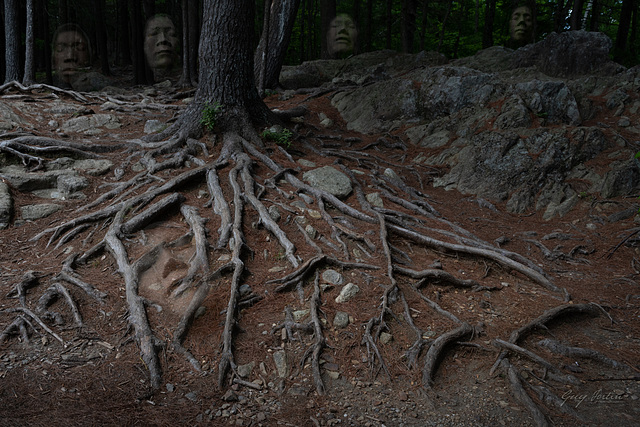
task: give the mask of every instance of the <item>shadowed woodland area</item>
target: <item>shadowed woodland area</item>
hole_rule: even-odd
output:
[[[521,425],[633,425],[640,415],[640,322],[638,192],[640,185],[640,87],[637,0],[530,3],[475,2],[252,0],[158,1],[4,1],[0,127],[0,425],[352,425],[356,426]]]

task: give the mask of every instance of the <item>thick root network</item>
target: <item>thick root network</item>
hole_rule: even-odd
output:
[[[507,292],[507,288],[483,277],[458,277],[437,261],[430,265],[425,253],[463,258],[469,262],[485,263],[512,274],[526,286],[539,288],[545,296],[567,302],[571,296],[530,260],[484,241],[442,217],[426,194],[399,176],[415,177],[413,169],[367,151],[381,145],[390,150],[405,150],[403,141],[383,139],[355,150],[337,150],[312,133],[296,136],[296,143],[325,157],[338,159],[336,166],[352,180],[354,195],[347,201],[299,179],[292,155],[279,147],[270,153],[254,131],[244,125],[215,136],[213,145],[192,139],[193,130],[172,127],[161,135],[165,140],[132,141],[108,150],[126,150],[126,160],[115,170],[116,180],[99,196],[79,207],[71,217],[42,231],[31,240],[46,239],[52,254],[80,238],[92,245],[88,250],[67,255],[59,273],[49,278],[36,309],[31,310],[27,290],[41,286],[44,277],[31,271],[18,280],[9,296],[17,299],[17,306],[2,312],[12,316],[0,336],[0,342],[15,336],[26,342],[33,332],[49,334],[62,344],[66,341],[47,324],[65,322],[53,306],[60,303],[76,328],[83,327],[82,308],[68,290],[78,290],[98,304],[105,302],[106,294],[75,271],[79,265],[87,269],[92,259],[105,251],[114,261],[124,286],[128,319],[153,389],[161,387],[163,367],[158,352],[161,343],[148,309],[154,302],[143,297],[140,286],[142,276],[157,266],[164,252],[187,245],[194,250],[178,280],[174,278],[166,290],[167,299],[184,298],[184,309],[170,333],[170,348],[184,357],[197,371],[203,370],[201,349],[190,348],[190,331],[212,291],[225,296],[225,306],[214,322],[221,325],[217,374],[219,388],[234,384],[255,388],[261,387],[238,376],[235,351],[244,313],[269,295],[297,299],[310,310],[307,322],[294,322],[291,307],[281,308],[285,318],[276,327],[288,342],[301,341],[300,370],[310,369],[317,394],[328,392],[321,366],[332,344],[323,315],[330,302],[319,280],[319,274],[328,267],[360,274],[379,299],[374,307],[366,307],[367,317],[360,326],[360,343],[367,355],[369,375],[374,379],[381,373],[392,381],[395,370],[381,337],[399,327],[409,329],[412,342],[403,350],[407,367],[415,371],[425,389],[438,387],[437,369],[451,347],[478,345],[472,341],[483,332],[478,320],[439,296],[450,291],[490,294]],[[546,330],[550,322],[560,317],[602,313],[602,308],[591,304],[564,304],[551,309],[511,333],[508,338],[491,340],[499,355],[491,371],[503,369],[516,397],[540,426],[548,422],[547,416],[529,395],[527,389],[553,404],[559,400],[548,388],[525,381],[510,354],[532,362],[545,372],[541,377],[571,384],[576,379],[561,372],[553,362],[521,344],[535,330]],[[44,164],[44,153],[97,156],[109,151],[24,135],[5,136],[0,149],[38,168]],[[598,352],[544,339],[537,346],[565,356],[585,357],[616,369],[624,369],[624,365]],[[258,241],[287,265],[281,277],[269,280],[253,276]],[[146,233],[151,225],[172,218],[187,230],[177,239],[146,246]],[[313,234],[293,217],[300,212],[290,206],[293,200],[313,206]],[[375,187],[384,199],[385,208],[368,201],[363,189]],[[436,322],[445,326],[439,336],[426,335],[426,324]],[[135,159],[147,169],[124,178],[126,170]],[[208,200],[195,206],[194,190],[208,193]],[[261,291],[243,294],[240,289],[250,281]],[[351,167],[367,168],[371,174],[355,175]],[[396,175],[382,173],[387,166],[404,173]],[[275,208],[286,211],[286,220],[272,213]],[[13,84],[0,90],[23,90]],[[413,313],[421,313],[421,320],[414,320]],[[132,260],[132,253],[144,254]]]

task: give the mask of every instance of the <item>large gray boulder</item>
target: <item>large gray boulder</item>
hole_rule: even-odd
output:
[[[595,32],[588,32],[582,30],[559,33],[552,33],[543,40],[537,43],[525,46],[514,52],[512,60],[512,67],[517,68],[534,66],[547,75],[555,77],[572,77],[591,74],[598,72],[607,74],[624,71],[624,67],[614,63],[609,58],[609,52],[612,46],[612,40],[603,33]]]

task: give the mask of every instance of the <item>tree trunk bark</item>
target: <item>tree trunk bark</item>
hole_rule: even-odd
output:
[[[69,23],[69,15],[68,4],[67,0],[59,0],[58,5],[58,9],[59,23],[60,25],[64,24]]]
[[[336,15],[336,0],[320,0],[320,8],[321,24],[320,33],[321,57],[324,59],[329,59],[331,55],[328,48],[327,38],[327,34],[332,20]]]
[[[201,128],[200,122],[203,110],[207,104],[214,105],[218,104],[224,109],[219,125],[224,130],[233,129],[251,122],[263,124],[270,118],[270,112],[258,94],[255,86],[253,60],[253,33],[245,28],[247,22],[254,23],[255,2],[251,0],[205,0],[199,55],[201,61],[199,76],[199,83],[194,100],[181,116],[178,126],[188,134],[197,134]]]
[[[101,72],[105,75],[111,75],[109,64],[108,50],[107,45],[107,35],[105,19],[105,12],[106,8],[105,4],[105,0],[94,0],[94,7],[96,12],[94,15],[94,21],[96,33],[96,50],[100,60]]]
[[[402,36],[402,49],[404,53],[412,53],[414,48],[414,38],[416,26],[417,0],[407,0],[402,2],[402,26],[401,30]]]
[[[36,82],[35,81],[34,54],[34,0],[27,0],[26,7],[26,19],[25,56],[25,65],[23,83],[26,87]]]
[[[131,33],[132,49],[132,57],[134,72],[134,80],[135,84],[147,84],[154,80],[150,75],[150,71],[145,58],[143,45],[144,41],[143,37],[144,29],[144,22],[142,14],[142,6],[140,0],[135,0],[130,2],[130,19],[131,25],[130,29]]]
[[[437,50],[437,52],[440,52],[444,41],[445,30],[447,22],[453,6],[454,0],[450,0],[445,16],[443,20]]]
[[[491,47],[494,43],[493,36],[493,29],[495,16],[496,4],[496,0],[487,0],[485,6],[485,16],[483,32],[482,45],[484,49]]]
[[[5,12],[4,20],[5,28],[5,49],[6,53],[5,60],[5,82],[16,81],[20,81],[20,69],[19,65],[20,47],[20,38],[18,27],[18,2],[15,0],[4,0]]]
[[[264,3],[271,6],[268,16],[265,10],[265,24],[260,42],[255,53],[255,74],[258,88],[260,92],[265,89],[273,89],[277,87],[279,83],[279,76],[286,54],[298,9],[300,4],[300,0],[285,0],[273,2],[268,0]]]
[[[589,31],[598,31],[599,29],[599,21],[601,8],[601,4],[600,0],[593,0],[591,14],[591,18],[589,26]]]
[[[181,3],[182,35],[182,74],[178,84],[179,86],[186,87],[191,85],[192,80],[190,70],[190,51],[189,47],[190,41],[189,36],[190,34],[189,29],[188,0],[182,0]]]
[[[627,52],[628,41],[631,24],[631,20],[634,8],[635,0],[623,0],[622,7],[620,15],[619,24],[614,47],[614,60],[621,61]]]
[[[132,65],[132,55],[130,41],[129,22],[130,24],[128,2],[125,0],[117,0],[116,10],[117,22],[117,28],[116,59],[120,65]]]
[[[392,49],[392,35],[393,17],[392,8],[393,4],[393,0],[387,0],[386,5],[386,26],[385,49]]]
[[[200,1],[188,1],[188,10],[189,42],[189,65],[192,84],[197,84],[198,70],[198,51],[200,35]]]
[[[580,30],[581,26],[584,4],[584,0],[574,0],[573,7],[572,11],[570,16],[569,23],[571,30]]]

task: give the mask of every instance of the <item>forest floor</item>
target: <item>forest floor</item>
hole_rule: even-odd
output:
[[[238,364],[255,363],[251,379],[257,388],[238,385],[218,388],[216,370],[223,324],[215,316],[193,324],[185,344],[201,362],[203,370],[198,372],[168,345],[161,354],[164,381],[159,391],[151,394],[148,373],[128,326],[122,281],[112,258],[101,256],[77,272],[109,296],[103,306],[79,295],[85,328],[56,330],[65,341],[65,347],[46,334],[32,336],[28,344],[14,337],[0,344],[0,426],[190,426],[194,425],[285,426],[343,425],[364,426],[458,426],[535,425],[530,413],[517,399],[503,370],[490,371],[500,351],[493,340],[507,340],[513,329],[526,324],[562,302],[551,297],[548,291],[485,261],[424,250],[422,269],[439,260],[444,269],[460,277],[472,278],[493,289],[476,291],[435,284],[425,292],[448,310],[484,328],[470,345],[454,345],[440,360],[431,389],[423,386],[421,371],[409,369],[403,352],[413,343],[409,329],[400,327],[403,317],[387,320],[393,339],[379,347],[390,374],[371,368],[361,334],[366,323],[379,309],[381,293],[374,289],[385,277],[384,269],[371,273],[370,289],[362,289],[356,300],[339,306],[334,300],[339,291],[327,287],[321,306],[329,319],[324,329],[328,345],[323,353],[326,394],[317,394],[309,367],[297,365],[311,337],[292,342],[271,330],[283,320],[283,306],[300,307],[296,293],[271,293],[258,289],[267,297],[240,313],[239,331],[234,350]],[[544,356],[563,372],[577,377],[577,384],[548,384],[540,366],[515,355],[522,376],[532,384],[547,384],[561,400],[561,405],[547,404],[531,389],[525,388],[553,425],[636,425],[640,415],[640,299],[639,278],[640,238],[632,235],[639,227],[637,214],[613,220],[618,213],[638,206],[636,198],[599,199],[597,195],[587,195],[567,216],[543,222],[541,211],[518,215],[508,213],[500,202],[493,209],[474,197],[430,186],[432,177],[444,171],[421,169],[423,191],[443,217],[488,242],[500,241],[505,248],[529,258],[547,272],[557,286],[567,288],[574,304],[597,303],[607,314],[565,316],[551,323],[548,330],[536,330],[520,343]],[[65,252],[46,248],[46,238],[34,243],[28,240],[43,229],[66,219],[74,209],[98,196],[104,177],[92,177],[86,200],[67,200],[65,209],[39,221],[14,224],[0,232],[0,310],[16,305],[9,292],[28,269],[50,275],[59,271]],[[303,104],[310,110],[297,130],[336,138],[315,139],[335,146],[376,141],[381,136],[350,133],[326,96],[310,99],[300,94],[284,102],[275,94],[267,99],[269,107],[283,109]],[[119,115],[124,127],[91,138],[102,143],[116,139],[122,141],[141,137],[147,119],[169,120],[175,111],[142,110],[139,114]],[[629,367],[629,371],[620,371],[595,360],[555,355],[536,346],[539,340],[550,337],[570,345],[593,349]],[[256,260],[247,264],[253,278],[275,278],[274,266],[284,265],[276,254],[265,254],[259,239],[250,239]],[[147,297],[162,306],[163,318],[149,307],[158,337],[169,340],[171,323],[183,307],[151,292]],[[412,318],[436,337],[449,329],[447,321],[430,313],[428,307],[411,296]],[[289,154],[322,165],[334,162],[294,142]],[[283,348],[288,353],[292,372],[284,378],[278,376],[271,355]],[[227,306],[223,285],[209,295],[207,312],[219,313]],[[337,309],[349,313],[352,322],[340,330],[332,326],[333,314]],[[48,117],[31,124],[41,136],[62,137],[46,125]],[[393,161],[409,164],[422,150],[407,143],[407,151]],[[148,231],[171,235],[181,225],[169,220]],[[38,202],[33,194],[13,191],[16,206]],[[196,189],[186,196],[193,205],[204,204]],[[33,108],[44,111],[46,104],[33,93]],[[320,124],[322,112],[334,122],[326,129]],[[116,165],[126,154],[106,154]],[[69,134],[67,140],[84,140],[87,136]],[[376,156],[397,155],[382,148]],[[97,112],[102,99],[87,106]],[[283,155],[275,147],[270,153],[275,159]],[[302,234],[294,243],[304,247]],[[538,242],[553,252],[544,254]],[[393,135],[403,138],[400,129]]]

